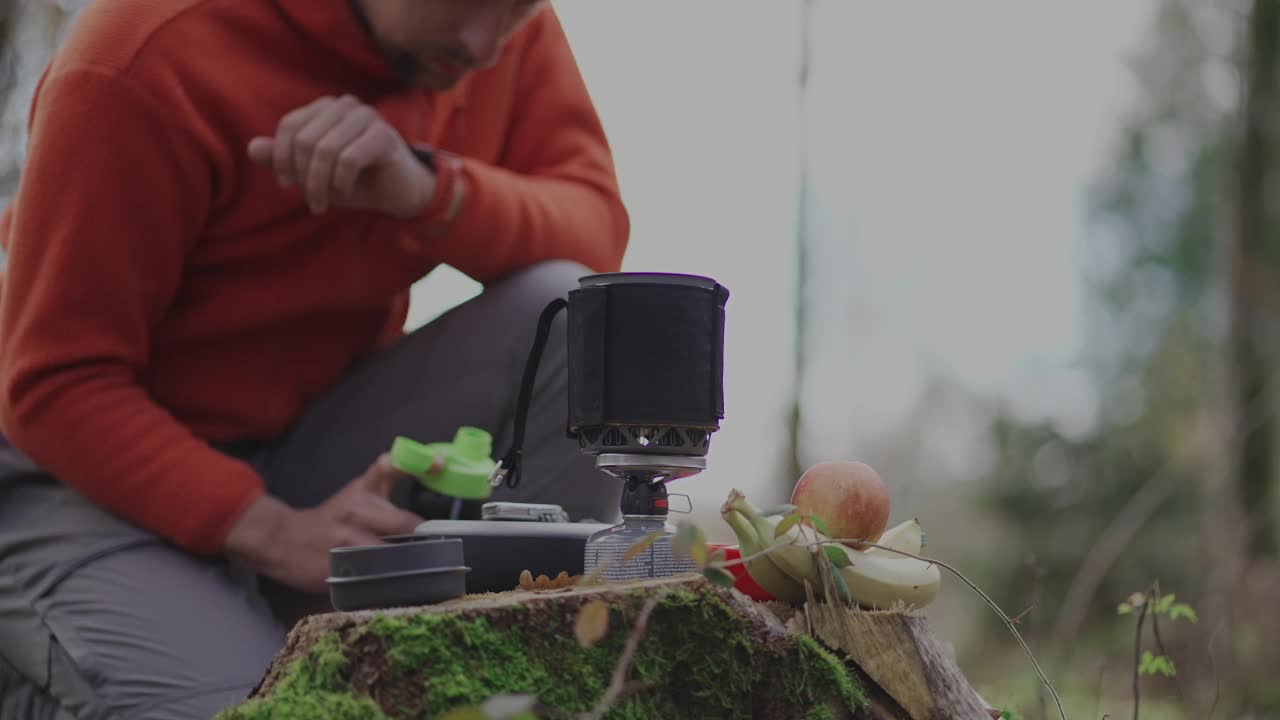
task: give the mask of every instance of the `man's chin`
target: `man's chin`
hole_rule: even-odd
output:
[[[462,75],[443,78],[434,77],[430,78],[419,78],[414,83],[415,87],[421,90],[431,92],[441,92],[453,89],[462,79]]]
[[[451,90],[461,82],[466,73],[447,74],[428,72],[419,72],[411,74],[401,74],[401,78],[406,86],[426,92],[441,92]]]

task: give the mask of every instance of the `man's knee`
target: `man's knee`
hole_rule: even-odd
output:
[[[512,309],[524,314],[529,312],[538,313],[554,299],[567,297],[568,292],[577,287],[580,278],[593,274],[592,270],[579,263],[566,260],[551,260],[538,263],[512,274],[490,287],[486,292],[501,297],[502,301],[511,305]]]
[[[487,300],[495,310],[503,325],[501,332],[510,345],[515,371],[523,367],[535,335],[540,314],[556,298],[567,298],[569,292],[578,286],[580,278],[593,274],[592,270],[579,263],[565,260],[553,260],[538,263],[507,277],[486,290]],[[563,370],[567,329],[566,313],[562,311],[553,320],[541,368],[549,372],[559,372]]]
[[[595,274],[593,270],[579,262],[561,259],[538,262],[512,274],[500,282],[500,284],[519,284],[534,290],[542,290],[548,292],[553,296],[564,293],[576,286],[580,278]]]

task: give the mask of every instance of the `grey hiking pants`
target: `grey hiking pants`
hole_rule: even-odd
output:
[[[273,584],[224,559],[196,557],[93,506],[6,447],[0,450],[0,720],[102,719],[139,720],[205,720],[248,695],[280,648],[292,619],[306,612],[328,610],[327,596],[304,596]],[[518,387],[540,312],[551,299],[564,296],[588,270],[574,263],[554,262],[538,265],[501,282],[410,335],[392,349],[354,368],[331,393],[314,404],[281,442],[234,451],[258,466],[272,494],[297,507],[316,506],[358,475],[401,434],[426,442],[451,439],[458,425],[476,425],[494,433],[495,455],[505,451],[510,440]],[[546,348],[530,408],[523,478],[517,490],[497,489],[493,499],[561,503],[573,518],[614,519],[619,511],[620,487],[604,477],[565,435],[567,415],[563,313]],[[407,483],[394,493],[400,505],[408,501]]]

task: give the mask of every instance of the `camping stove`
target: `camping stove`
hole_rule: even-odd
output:
[[[604,558],[613,566],[623,551],[605,541],[629,538],[638,525],[666,527],[668,484],[704,471],[711,439],[724,416],[723,389],[724,324],[728,290],[711,278],[691,275],[659,273],[613,273],[587,276],[564,298],[557,298],[543,309],[521,383],[511,447],[482,482],[479,475],[438,492],[473,501],[486,498],[491,487],[516,487],[520,481],[526,419],[536,374],[556,315],[567,309],[568,375],[568,436],[578,441],[581,452],[594,456],[603,481],[623,484],[621,525],[564,521],[556,507],[486,502],[478,519],[427,520],[415,530],[414,538],[459,538],[463,541],[469,593],[514,589],[524,569],[536,575],[583,574]],[[679,562],[670,563],[670,538],[653,544],[630,570],[648,576],[683,571]],[[437,452],[418,450],[418,469],[429,465]],[[430,487],[433,480],[428,473],[414,473]],[[602,574],[607,578],[622,578],[611,569]]]

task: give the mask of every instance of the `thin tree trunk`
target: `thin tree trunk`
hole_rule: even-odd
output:
[[[1272,486],[1276,424],[1271,399],[1277,389],[1268,382],[1267,309],[1269,294],[1266,243],[1268,165],[1271,160],[1269,121],[1275,99],[1275,71],[1280,13],[1280,0],[1255,0],[1244,26],[1241,106],[1228,137],[1229,158],[1224,175],[1224,210],[1219,247],[1222,252],[1228,322],[1223,366],[1219,367],[1221,460],[1204,486],[1206,574],[1201,628],[1208,653],[1215,659],[1215,697],[1221,696],[1226,716],[1235,716],[1244,680],[1236,649],[1237,610],[1232,599],[1240,596],[1242,578],[1254,556],[1275,552],[1275,529],[1269,506]]]
[[[803,0],[801,7],[801,54],[798,81],[800,107],[799,128],[799,187],[797,203],[797,234],[796,239],[797,257],[795,283],[795,340],[793,361],[795,376],[792,407],[789,419],[789,449],[785,461],[787,465],[787,491],[804,469],[801,446],[803,427],[803,394],[807,355],[809,294],[807,289],[809,245],[809,214],[810,178],[808,120],[807,108],[808,104],[809,81],[812,71],[812,43],[811,28],[816,0]]]
[[[1280,56],[1280,0],[1256,0],[1249,21],[1244,80],[1245,87],[1232,182],[1235,186],[1232,225],[1230,360],[1232,367],[1231,394],[1236,427],[1252,427],[1259,419],[1245,416],[1247,408],[1270,405],[1257,401],[1270,391],[1267,381],[1272,360],[1270,285],[1276,276],[1269,266],[1268,233],[1270,166],[1274,159],[1273,139],[1276,96],[1276,71]],[[1274,414],[1248,435],[1236,433],[1234,479],[1241,516],[1248,519],[1246,545],[1249,556],[1275,556],[1277,537],[1273,504],[1276,428]]]

